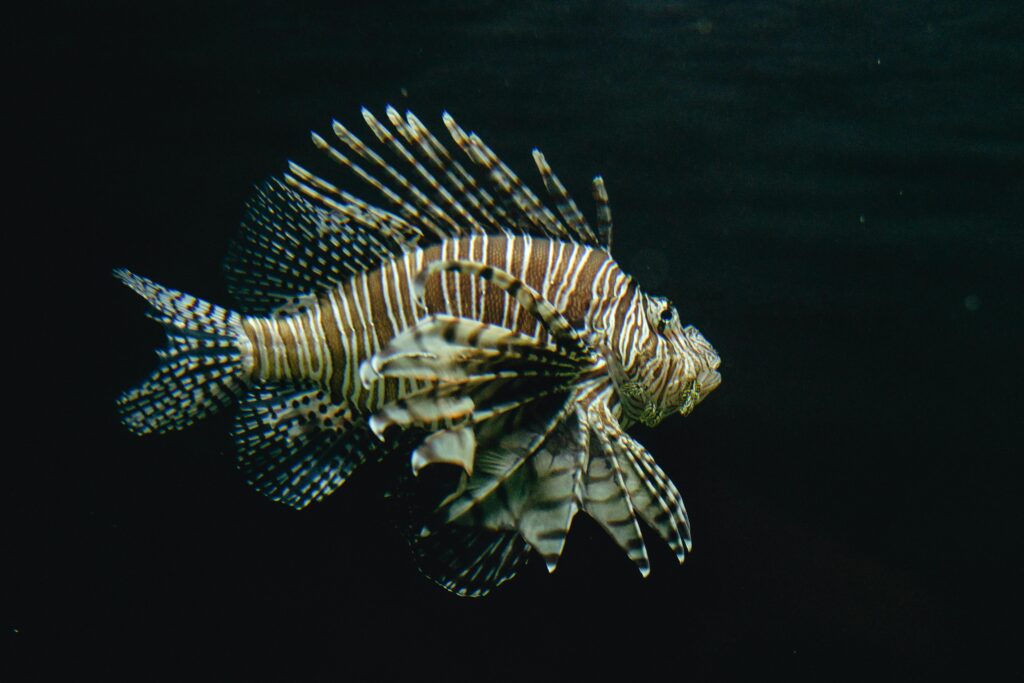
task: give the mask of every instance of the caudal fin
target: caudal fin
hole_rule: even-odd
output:
[[[166,288],[124,269],[116,269],[114,276],[146,300],[150,307],[146,314],[164,326],[167,333],[167,348],[156,351],[161,364],[144,382],[122,394],[117,401],[117,408],[122,421],[128,429],[137,434],[161,433],[181,429],[234,403],[244,390],[251,356],[250,343],[242,327],[240,315],[178,291]]]

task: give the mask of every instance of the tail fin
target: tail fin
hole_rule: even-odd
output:
[[[117,401],[117,408],[122,421],[128,429],[137,434],[161,433],[181,429],[234,403],[243,391],[251,362],[250,342],[242,327],[242,319],[239,314],[165,287],[123,269],[116,269],[114,276],[146,300],[150,306],[147,315],[164,326],[167,333],[167,347],[156,352],[162,363],[144,382],[122,394]]]

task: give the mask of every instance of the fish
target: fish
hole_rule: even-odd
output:
[[[667,543],[681,564],[692,549],[689,519],[678,489],[648,451],[627,432],[634,425],[656,426],[671,415],[688,415],[721,383],[719,354],[693,325],[685,325],[672,301],[645,293],[611,256],[613,222],[603,177],[591,181],[596,221],[592,226],[538,149],[532,155],[547,197],[543,201],[474,133],[468,133],[446,112],[441,116],[449,141],[434,136],[416,115],[387,106],[383,119],[363,108],[369,143],[337,121],[332,122],[333,141],[312,132],[312,144],[334,164],[338,184],[291,161],[286,171],[256,187],[223,265],[235,308],[216,305],[120,268],[113,275],[146,301],[147,315],[164,327],[168,340],[153,374],[117,398],[116,409],[125,428],[140,436],[181,430],[224,409],[236,409],[232,430],[238,467],[248,483],[272,500],[299,510],[327,497],[366,462],[401,462],[398,488],[415,491],[433,470],[435,490],[407,525],[407,537],[420,572],[457,596],[481,597],[516,575],[535,551],[550,573],[557,568],[574,518],[580,510],[598,523],[645,577],[651,572],[641,521]],[[375,203],[348,192],[346,182],[357,182],[380,197]]]

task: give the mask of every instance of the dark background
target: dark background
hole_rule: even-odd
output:
[[[15,572],[2,591],[6,679],[47,680],[60,665],[122,681],[183,676],[202,679],[346,680],[397,676],[540,679],[632,671],[629,677],[716,680],[770,676],[911,678],[952,670],[978,675],[1017,647],[1021,481],[1019,477],[1024,173],[1024,23],[1019,3],[865,2],[523,2],[317,3],[105,3],[51,7],[16,32],[11,111],[24,120],[8,130],[9,168],[21,175],[7,204],[9,229],[42,241],[31,249],[8,248],[9,326],[15,346],[20,428],[11,429],[7,566]],[[364,470],[324,503],[299,513],[262,499],[234,469],[227,414],[175,435],[137,440],[118,425],[112,406],[116,394],[148,373],[163,335],[108,271],[120,265],[207,299],[230,305],[219,267],[252,186],[294,161],[316,162],[307,131],[327,133],[333,116],[358,129],[360,105],[381,112],[386,103],[413,110],[437,131],[443,109],[477,132],[536,189],[529,149],[538,145],[589,214],[589,177],[605,175],[616,223],[614,256],[648,291],[669,296],[722,354],[723,385],[692,416],[636,433],[682,490],[693,524],[695,551],[682,568],[651,534],[653,574],[645,581],[595,523],[578,515],[559,569],[549,577],[536,557],[520,577],[484,600],[458,599],[420,578],[381,504],[381,473]],[[29,328],[21,315],[26,293],[38,298],[42,328]]]

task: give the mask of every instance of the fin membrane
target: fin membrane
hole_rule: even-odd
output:
[[[382,407],[370,420],[373,431],[381,436],[389,426],[416,427],[430,431],[466,424],[476,424],[515,412],[534,401],[570,391],[580,373],[589,367],[590,359],[569,349],[551,344],[538,344],[536,340],[501,327],[446,315],[433,315],[392,339],[383,349],[362,364],[359,375],[366,385],[385,377],[419,381],[425,388]]]
[[[415,476],[421,469],[432,464],[448,464],[460,466],[467,474],[472,475],[473,464],[476,448],[475,432],[470,425],[451,429],[436,431],[430,434],[413,452],[411,460],[412,469]]]
[[[430,580],[449,591],[465,597],[481,597],[515,576],[528,560],[529,546],[515,531],[494,531],[458,525],[450,525],[438,533],[423,537],[412,535],[410,541],[417,567]]]
[[[549,420],[532,420],[492,442],[478,452],[476,469],[465,483],[464,490],[446,500],[436,512],[444,522],[464,523],[471,519],[473,526],[497,530],[502,529],[514,530],[541,555],[549,572],[554,570],[562,553],[573,518],[582,505],[582,478],[587,449],[575,416],[573,402],[568,400],[568,410],[560,410]]]

